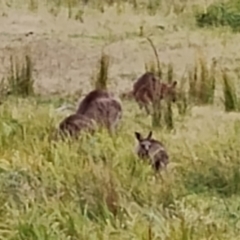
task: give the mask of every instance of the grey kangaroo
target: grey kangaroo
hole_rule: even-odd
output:
[[[170,84],[161,82],[161,81],[156,78],[153,73],[149,72],[147,72],[137,79],[137,80],[133,85],[133,87],[132,94],[138,104],[140,108],[140,109],[145,108],[146,114],[150,114],[149,104],[153,103],[154,99],[166,99],[168,96],[174,103],[176,100],[176,87],[177,83],[175,80],[174,82]],[[130,93],[127,94],[130,96]]]
[[[78,108],[76,113],[71,115],[66,118],[60,123],[59,128],[61,132],[66,132],[72,136],[77,136],[82,130],[86,130],[91,132],[95,131],[97,125],[102,127],[106,127],[110,132],[114,131],[122,117],[122,108],[120,100],[115,98],[112,93],[109,93],[105,90],[94,90],[89,92],[81,102]]]
[[[169,157],[167,152],[163,144],[159,141],[152,138],[152,132],[151,130],[146,138],[144,138],[139,132],[135,132],[135,136],[138,141],[137,152],[137,154],[139,158],[149,160],[153,168],[157,171],[167,166],[167,165],[169,161]]]

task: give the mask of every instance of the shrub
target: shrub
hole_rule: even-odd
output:
[[[240,16],[239,12],[240,10],[240,6],[239,1],[236,0],[232,0],[226,3],[215,3],[210,5],[207,9],[206,13],[197,13],[195,17],[196,19],[197,25],[200,27],[209,26],[213,26],[217,27],[222,26],[229,26],[232,30],[236,31],[240,31]]]

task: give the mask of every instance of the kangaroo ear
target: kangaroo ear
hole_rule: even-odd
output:
[[[135,132],[135,136],[138,141],[141,141],[142,140],[142,136],[139,132]]]
[[[173,81],[172,83],[172,87],[175,88],[177,84],[177,81]]]
[[[147,137],[147,139],[151,139],[152,135],[152,131],[150,131]]]

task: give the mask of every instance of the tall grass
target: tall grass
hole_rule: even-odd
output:
[[[172,101],[170,97],[169,96],[166,100],[166,108],[164,116],[165,122],[168,129],[173,129],[174,127],[173,115],[172,106]],[[168,65],[167,77],[167,81],[169,85],[170,84],[173,82],[173,75],[174,73],[173,66],[170,62]]]
[[[2,86],[7,89],[7,93],[13,95],[15,95],[25,97],[30,96],[34,94],[34,88],[33,69],[33,65],[31,57],[29,54],[25,55],[23,59],[19,59],[18,57],[11,56],[10,59],[10,67],[8,75],[4,80],[3,78],[3,82]]]
[[[19,5],[21,1],[22,5],[28,5],[29,10],[36,11],[40,5],[46,5],[52,13],[57,15],[61,9],[67,8],[67,16],[71,18],[74,16],[78,9],[84,9],[81,7],[86,6],[98,9],[103,12],[105,7],[109,7],[115,6],[119,9],[124,5],[128,4],[130,6],[134,9],[136,13],[146,12],[150,15],[155,15],[159,12],[162,12],[165,16],[173,13],[177,15],[181,15],[186,13],[195,13],[197,9],[202,9],[206,5],[204,2],[195,0],[190,2],[186,0],[175,0],[171,2],[167,1],[147,0],[126,0],[122,1],[116,0],[78,0],[80,1],[72,0],[48,0],[43,1],[35,0],[21,0],[17,1],[12,0],[12,5],[17,4],[15,5]],[[201,11],[198,11],[198,14],[196,14],[196,19],[201,19]],[[121,10],[118,11],[121,12]]]
[[[206,60],[203,55],[199,55],[201,56],[195,59],[195,63],[192,69],[188,71],[189,89],[189,96],[191,100],[197,104],[202,105],[209,104],[213,104],[214,100],[215,89],[216,73],[216,64],[217,64],[215,59],[213,59],[210,68],[208,65]]]
[[[95,73],[94,80],[95,89],[107,89],[108,81],[109,66],[110,62],[109,56],[103,53],[102,54],[98,62],[97,68]]]
[[[178,109],[178,113],[182,116],[188,115],[187,114],[191,108],[191,102],[189,100],[189,95],[187,91],[187,87],[186,86],[188,82],[188,79],[183,75],[179,82],[178,86],[177,97],[177,102],[176,104]]]
[[[237,90],[236,85],[235,85],[233,80],[229,78],[228,73],[227,75],[226,70],[224,70],[222,71],[223,85],[223,89],[224,103],[225,111],[229,112],[232,111],[240,111],[240,99],[237,95]]]
[[[155,93],[152,106],[153,107],[152,116],[152,126],[155,127],[161,127],[162,113],[161,101],[160,100],[157,96]],[[148,43],[149,42],[154,54],[156,60],[156,64],[152,61],[151,60],[150,67],[149,71],[150,70],[159,78],[158,81],[161,81],[162,79],[162,71],[160,63],[160,61],[157,50],[154,44],[151,39],[152,38],[147,38]],[[146,64],[145,67],[147,67]]]
[[[170,163],[168,167],[168,174],[162,174],[162,181],[153,178],[153,172],[150,166],[138,160],[133,151],[135,143],[133,133],[138,128],[149,129],[133,121],[134,111],[124,118],[122,130],[114,139],[102,131],[89,138],[70,143],[60,142],[50,146],[47,140],[50,119],[57,123],[61,117],[53,114],[51,104],[40,104],[33,99],[29,100],[25,99],[13,100],[9,99],[0,107],[1,125],[0,166],[1,212],[0,221],[1,227],[0,238],[5,239],[117,239],[127,239],[131,236],[137,239],[153,239],[157,238],[178,240],[183,238],[200,239],[205,237],[215,239],[237,239],[238,233],[236,226],[240,214],[238,208],[240,186],[239,183],[240,175],[238,167],[240,122],[230,118],[209,117],[208,113],[203,113],[201,120],[192,118],[186,125],[178,125],[178,135],[155,131],[154,136],[166,145],[170,156]],[[197,120],[199,130],[191,126]],[[221,127],[222,131],[214,124],[217,120]],[[197,134],[198,138],[191,138]]]

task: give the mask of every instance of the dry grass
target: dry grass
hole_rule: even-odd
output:
[[[18,240],[67,239],[109,239],[113,240],[142,239],[169,239],[173,240],[188,239],[239,239],[239,196],[240,192],[239,149],[240,114],[235,112],[225,112],[224,100],[222,68],[226,71],[237,90],[239,81],[240,35],[231,33],[228,29],[198,29],[192,20],[193,4],[203,9],[206,5],[200,1],[174,1],[172,9],[166,1],[161,1],[162,7],[155,15],[154,0],[148,10],[141,8],[138,0],[134,10],[129,4],[113,4],[110,8],[99,1],[93,1],[92,5],[74,8],[74,0],[63,3],[68,7],[64,9],[49,2],[29,1],[5,1],[0,2],[0,79],[8,75],[10,68],[9,56],[21,57],[28,48],[34,66],[32,72],[35,83],[35,92],[43,95],[24,99],[11,96],[0,103],[0,191],[0,239]],[[151,167],[137,159],[134,153],[134,131],[146,132],[151,129],[151,118],[144,115],[138,108],[136,103],[129,101],[123,101],[124,114],[121,126],[117,134],[111,137],[104,131],[95,135],[89,140],[85,139],[69,144],[62,142],[53,145],[48,142],[49,129],[56,126],[67,113],[57,112],[56,108],[68,102],[76,106],[81,94],[86,94],[91,88],[91,78],[103,51],[111,60],[108,70],[108,88],[115,93],[120,93],[131,88],[133,81],[145,71],[145,63],[155,62],[155,56],[146,39],[149,35],[156,46],[163,71],[163,78],[174,80],[188,92],[189,71],[194,68],[196,56],[202,55],[202,69],[211,69],[212,58],[216,60],[214,101],[210,100],[206,106],[197,106],[182,99],[182,108],[187,107],[188,111],[182,110],[183,114],[179,114],[176,105],[172,103],[173,128],[170,132],[163,128],[154,131],[154,136],[165,144],[170,156],[168,172],[162,174],[162,180],[154,178]],[[205,81],[204,71],[199,73]]]
[[[214,57],[219,60],[224,64],[230,65],[238,49],[239,36],[237,34],[230,37],[228,32],[216,31],[215,32],[204,30],[194,29],[190,31],[181,22],[170,17],[165,18],[158,15],[152,16],[143,13],[135,14],[127,5],[125,11],[119,15],[115,7],[108,8],[104,13],[94,10],[86,8],[85,13],[85,19],[84,23],[69,19],[63,13],[55,17],[43,9],[39,9],[39,13],[26,13],[26,10],[15,10],[9,9],[6,16],[1,16],[1,27],[0,46],[2,50],[0,57],[1,61],[0,70],[2,76],[5,72],[8,64],[9,56],[12,52],[19,52],[25,44],[31,49],[34,60],[36,62],[35,71],[39,91],[45,92],[64,91],[73,91],[84,84],[88,90],[90,88],[89,79],[91,77],[92,71],[101,54],[102,48],[105,47],[106,53],[113,59],[109,75],[112,88],[120,91],[127,88],[129,80],[133,80],[144,71],[144,64],[155,58],[150,47],[148,42],[143,38],[139,36],[139,27],[144,25],[144,37],[150,36],[157,47],[161,62],[167,64],[169,61],[173,62],[176,73],[179,79],[184,72],[186,65],[192,65],[196,53],[199,49],[206,54],[209,61]],[[164,25],[165,31],[158,28],[159,25]],[[28,32],[33,32],[33,34],[26,36]],[[131,16],[131,24],[129,24],[129,16]],[[232,67],[237,66],[237,60]],[[68,82],[67,86],[63,83]]]

